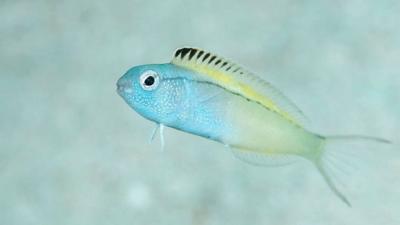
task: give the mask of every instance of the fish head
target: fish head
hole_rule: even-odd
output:
[[[175,112],[179,109],[183,102],[185,97],[185,90],[182,79],[174,78],[175,71],[170,64],[153,64],[147,65],[136,66],[128,70],[117,82],[117,93],[124,99],[126,103],[138,113],[144,117],[158,123],[168,124],[177,119],[177,115]]]

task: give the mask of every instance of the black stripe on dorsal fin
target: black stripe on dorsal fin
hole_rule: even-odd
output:
[[[198,53],[197,58],[198,60],[204,53],[204,51],[202,50]]]
[[[222,68],[226,66],[227,67],[232,67],[232,64],[225,60],[225,59],[206,51],[197,48],[183,47],[184,48],[177,49],[175,52],[174,56],[175,60],[178,60],[183,62],[183,63],[187,62],[198,63],[204,63],[211,66],[212,65],[216,67]],[[225,70],[227,71],[231,68],[229,68]]]
[[[183,49],[178,49],[175,53],[175,57],[178,57],[182,50]]]
[[[206,53],[202,60],[203,63],[210,55],[210,53]]]
[[[183,63],[188,63],[188,62],[213,66],[217,69],[219,69],[222,71],[234,73],[240,75],[245,74],[245,71],[242,70],[241,67],[236,64],[229,61],[223,58],[201,49],[188,47],[182,47],[184,48],[177,49],[174,56],[175,56],[175,60],[181,61]]]
[[[211,64],[212,61],[216,59],[216,57],[217,56],[213,55],[208,62],[208,64]]]
[[[190,48],[184,48],[180,50],[182,50],[181,53],[182,51],[181,58],[182,59],[183,59],[187,53],[192,49]]]
[[[192,48],[189,54],[189,58],[188,58],[190,61],[197,52],[197,49]]]

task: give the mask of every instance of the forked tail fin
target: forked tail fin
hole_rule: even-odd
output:
[[[390,144],[390,142],[384,139],[372,137],[364,136],[351,135],[347,136],[327,136],[324,141],[319,152],[312,159],[316,167],[330,188],[334,193],[338,197],[346,204],[351,208],[351,204],[344,194],[340,191],[337,184],[338,182],[337,177],[341,174],[337,173],[343,171],[343,166],[351,164],[346,164],[346,159],[352,158],[348,151],[353,149],[358,150],[364,150],[359,148],[368,147],[369,144],[374,143]]]

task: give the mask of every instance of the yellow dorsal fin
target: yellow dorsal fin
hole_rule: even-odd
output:
[[[304,120],[304,116],[300,110],[278,90],[271,85],[254,74],[244,69],[235,63],[214,54],[200,49],[184,47],[176,50],[174,57],[171,63],[178,66],[197,72],[205,80],[216,84],[228,90],[241,95],[253,101],[257,102],[267,108],[277,113],[286,119],[300,126],[300,121]]]

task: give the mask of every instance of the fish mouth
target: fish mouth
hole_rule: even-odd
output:
[[[132,94],[133,92],[132,85],[131,87],[131,83],[128,78],[127,80],[125,77],[121,77],[117,82],[116,87],[117,85],[117,90],[116,88],[117,93],[121,96],[124,96],[126,94]]]

